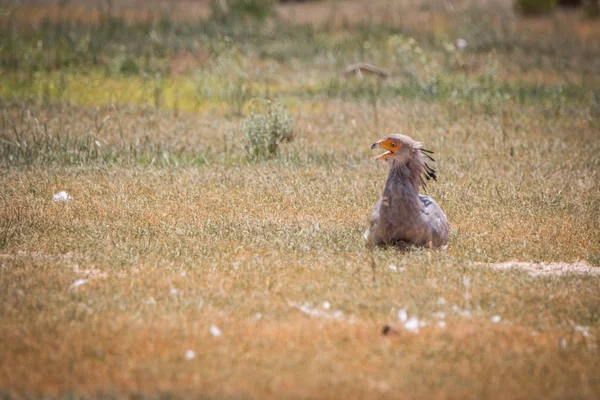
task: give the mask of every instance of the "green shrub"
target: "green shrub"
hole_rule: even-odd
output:
[[[279,151],[279,144],[283,141],[288,141],[292,139],[293,135],[293,119],[284,105],[278,101],[273,103],[269,101],[266,105],[267,109],[265,113],[257,113],[254,111],[246,118],[241,123],[241,129],[245,138],[245,146],[249,159],[254,160],[259,160],[272,158],[278,155]]]
[[[273,14],[274,8],[274,0],[233,0],[229,1],[225,0],[211,0],[211,15],[213,19],[223,22],[227,21],[230,17],[237,18],[251,18],[259,20],[263,20]]]
[[[139,74],[140,70],[134,58],[130,56],[126,56],[121,60],[120,61],[119,71],[121,74],[130,75],[135,75]]]
[[[596,18],[600,17],[600,0],[587,0],[584,4],[584,14],[589,18]]]
[[[247,16],[260,20],[264,19],[272,14],[274,9],[274,5],[272,0],[237,0],[231,3],[231,11],[234,15]]]
[[[556,8],[557,4],[557,0],[515,0],[515,9],[522,14],[527,15],[539,15],[548,13],[552,11]]]

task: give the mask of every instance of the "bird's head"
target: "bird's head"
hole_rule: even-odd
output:
[[[389,163],[390,167],[402,165],[407,165],[417,176],[423,174],[426,179],[436,179],[435,170],[428,165],[427,160],[436,161],[431,157],[432,152],[423,148],[423,144],[414,140],[408,136],[401,134],[390,134],[376,142],[371,146],[371,150],[379,148],[387,151],[375,157],[374,160],[384,160]]]
[[[375,157],[374,160],[385,160],[392,163],[406,163],[418,153],[422,147],[422,144],[405,135],[399,134],[390,134],[376,142],[371,146],[371,150],[378,148],[386,150],[385,152]]]

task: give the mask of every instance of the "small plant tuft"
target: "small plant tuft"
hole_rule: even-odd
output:
[[[267,109],[265,113],[258,113],[253,110],[251,114],[241,122],[241,129],[245,138],[245,147],[249,159],[254,160],[262,160],[272,158],[279,154],[279,144],[284,141],[290,141],[293,137],[293,118],[283,104],[279,101],[273,102],[269,101],[266,105]]]
[[[556,8],[557,4],[556,0],[516,0],[514,4],[517,11],[522,14],[530,16],[546,14],[552,11]]]
[[[584,2],[583,10],[584,8],[584,15],[589,18],[599,18],[600,16],[600,0],[588,0]]]
[[[223,23],[231,19],[240,19],[249,18],[261,21],[272,15],[274,12],[274,0],[235,0],[228,2],[225,0],[211,0],[211,15],[212,19]]]

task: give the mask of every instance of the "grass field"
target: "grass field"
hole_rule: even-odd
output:
[[[578,11],[562,11],[532,20],[518,17],[508,0],[436,2],[322,1],[280,5],[263,20],[251,13],[218,17],[209,2],[118,2],[0,3],[0,394],[4,398],[493,398],[600,398],[600,20],[588,19]],[[394,131],[408,134],[436,152],[438,178],[427,191],[445,210],[451,225],[450,243],[446,251],[366,249],[363,234],[388,172],[372,160],[371,143]],[[253,158],[247,117],[264,113],[278,101],[293,120],[293,134],[272,153]],[[512,260],[535,263],[580,262],[590,266],[589,273],[535,274],[519,268],[500,270],[493,265]],[[391,72],[388,79],[342,75],[345,66],[365,61]],[[58,191],[67,191],[70,201],[52,201]]]

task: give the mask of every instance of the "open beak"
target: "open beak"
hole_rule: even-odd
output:
[[[395,155],[395,149],[391,147],[391,143],[393,143],[388,139],[382,139],[377,142],[376,142],[371,146],[371,150],[378,148],[380,148],[386,150],[385,152],[373,158],[375,160],[385,159],[391,157]]]

